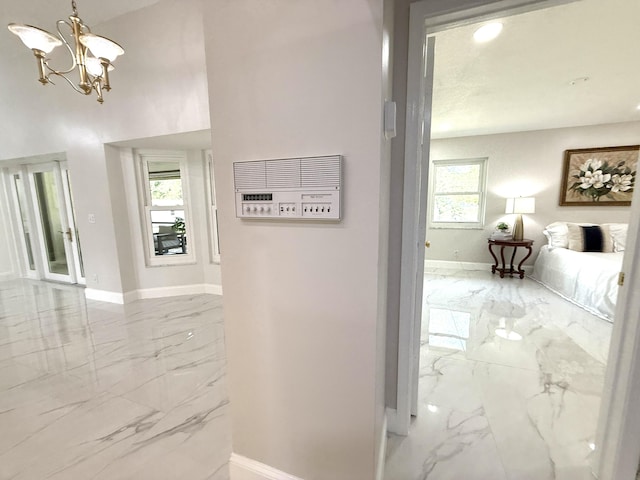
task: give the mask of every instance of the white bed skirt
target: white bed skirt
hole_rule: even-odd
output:
[[[613,321],[618,291],[618,275],[621,269],[624,252],[612,253],[578,252],[563,248],[554,248],[550,250],[548,245],[544,245],[541,249],[535,263],[532,278],[538,281],[550,289],[594,314],[611,322]]]

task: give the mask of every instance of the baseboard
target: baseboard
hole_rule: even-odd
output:
[[[147,299],[186,295],[208,294],[217,295],[222,295],[222,286],[211,284],[196,284],[192,285],[186,285],[167,287],[161,287],[146,289],[140,289],[124,293],[124,303],[128,303],[140,299]]]
[[[12,280],[12,279],[16,278],[16,275],[12,272],[0,272],[0,281]]]
[[[137,289],[133,291],[125,292],[124,295],[124,303],[126,304],[134,301],[139,299],[138,293]]]
[[[459,261],[428,260],[424,261],[425,269],[432,269],[437,268],[442,269],[457,270],[480,271],[491,271],[492,263],[463,262]],[[521,268],[527,272],[533,271],[533,265],[525,265]]]
[[[185,295],[210,294],[222,295],[222,287],[218,285],[206,284],[193,284],[191,285],[184,285],[174,286],[143,289],[139,289],[135,291],[137,299],[146,299],[166,297]]]
[[[442,269],[465,270],[491,270],[491,264],[487,263],[467,262],[455,261],[433,260],[425,260],[425,269],[429,268],[430,269],[437,268]]]
[[[229,461],[230,479],[233,480],[302,480],[300,478],[281,471],[267,465],[240,455],[232,453]]]
[[[111,303],[120,304],[124,304],[124,295],[121,293],[107,291],[88,288],[85,288],[85,297],[88,299],[101,301]]]
[[[381,433],[380,444],[376,468],[376,480],[383,480],[384,476],[386,455],[387,443],[387,434],[388,420],[386,411],[385,410],[382,429]]]
[[[215,295],[223,295],[223,290],[221,285],[207,284],[205,284],[205,293]]]

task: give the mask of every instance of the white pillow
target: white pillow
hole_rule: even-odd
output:
[[[549,249],[551,250],[555,248],[568,248],[569,243],[568,236],[568,228],[566,222],[555,222],[546,226],[543,232],[548,241]]]
[[[546,226],[543,232],[548,241],[549,250],[553,250],[555,248],[569,248],[569,233],[567,225],[567,222],[555,222]],[[592,223],[579,223],[580,226],[592,226],[597,225]]]
[[[614,252],[623,252],[626,247],[626,241],[628,228],[628,224],[624,223],[612,223],[608,224],[602,224],[609,226],[610,234],[613,240]]]

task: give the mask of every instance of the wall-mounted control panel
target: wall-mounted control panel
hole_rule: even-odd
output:
[[[324,156],[289,159],[238,162],[234,162],[234,180],[236,200],[236,217],[251,219],[336,220],[341,219],[340,194],[342,183],[342,156]]]

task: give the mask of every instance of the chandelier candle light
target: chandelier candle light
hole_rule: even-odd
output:
[[[512,234],[513,240],[518,241],[523,240],[524,232],[522,214],[526,214],[535,213],[535,197],[521,197],[517,198],[508,198],[506,201],[506,205],[505,214],[517,214],[514,224]]]
[[[72,13],[69,17],[70,23],[64,20],[57,20],[57,37],[42,29],[28,25],[12,23],[8,25],[8,29],[19,37],[26,46],[33,51],[38,63],[39,75],[39,81],[44,85],[52,82],[49,75],[56,75],[61,77],[69,83],[77,92],[88,95],[95,91],[98,103],[103,103],[103,90],[109,91],[111,88],[109,80],[109,71],[113,70],[112,62],[120,55],[124,54],[122,47],[111,40],[91,33],[90,28],[84,24],[78,15],[75,0],[72,0]],[[72,64],[67,70],[56,70],[48,64],[49,60],[46,56],[63,43],[71,54]],[[75,70],[78,74],[79,80],[77,85],[66,76]],[[73,45],[71,45],[61,30],[64,25],[71,30],[66,35],[72,39]]]

